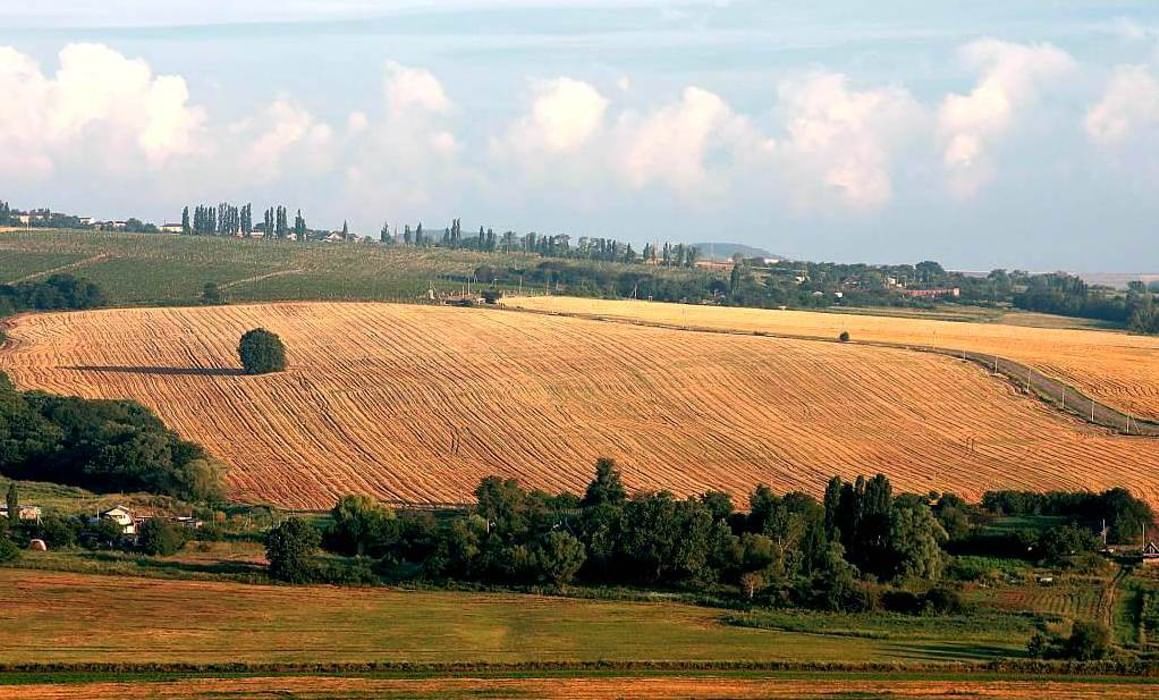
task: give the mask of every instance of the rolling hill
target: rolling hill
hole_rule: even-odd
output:
[[[228,480],[234,498],[296,508],[327,509],[340,494],[361,491],[389,501],[439,503],[468,501],[480,477],[498,473],[550,491],[582,489],[598,456],[615,457],[632,489],[669,489],[681,494],[724,488],[742,500],[757,482],[819,493],[829,475],[885,472],[906,491],[953,490],[972,498],[991,488],[1074,489],[1124,485],[1159,503],[1159,441],[1125,438],[1074,421],[956,359],[901,350],[789,339],[729,336],[498,310],[361,303],[283,303],[224,307],[107,310],[23,316],[12,323],[0,363],[20,386],[94,397],[131,397],[151,406],[171,425],[231,465]],[[261,325],[284,337],[291,367],[285,373],[256,377],[240,375],[235,347],[242,332]]]

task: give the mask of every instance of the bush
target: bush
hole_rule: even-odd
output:
[[[1104,625],[1098,622],[1078,621],[1074,623],[1071,635],[1063,645],[1063,651],[1065,658],[1083,661],[1101,660],[1107,657],[1111,650],[1111,639],[1110,630]]]
[[[7,562],[19,558],[20,554],[20,550],[12,541],[5,537],[0,537],[0,562]]]
[[[139,533],[138,544],[142,551],[152,556],[170,556],[180,550],[184,545],[186,540],[184,531],[179,527],[168,521],[160,518],[153,518],[144,522]]]
[[[1106,659],[1112,651],[1110,630],[1102,623],[1090,621],[1075,621],[1070,636],[1065,638],[1058,634],[1042,630],[1037,631],[1028,642],[1027,651],[1032,658],[1052,659],[1063,659],[1081,661],[1094,661]]]
[[[838,337],[839,341],[844,343],[850,341],[851,337],[848,331],[842,331]]]
[[[246,374],[256,375],[282,371],[286,367],[285,349],[281,339],[275,334],[262,328],[258,328],[246,332],[242,337],[239,344],[239,356]]]
[[[923,599],[923,609],[928,612],[939,614],[958,614],[964,611],[965,604],[960,592],[947,586],[935,586],[926,593]]]
[[[225,303],[224,297],[220,289],[217,284],[211,282],[204,285],[203,290],[199,298],[199,302],[204,305],[221,305]]]
[[[74,518],[68,518],[54,514],[47,514],[42,520],[37,531],[38,537],[44,540],[49,549],[57,549],[74,546],[77,542],[79,532],[82,528],[82,523]]]
[[[299,518],[290,518],[268,533],[266,539],[267,558],[269,562],[269,573],[272,578],[292,583],[307,583],[316,579],[318,571],[312,559],[320,543],[320,533],[308,522]]]

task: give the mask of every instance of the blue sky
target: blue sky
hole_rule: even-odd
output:
[[[463,0],[447,2],[144,0],[0,2],[0,91],[10,103],[0,113],[0,199],[100,216],[173,219],[187,201],[228,201],[300,205],[310,224],[375,233],[384,221],[441,228],[457,216],[469,227],[612,236],[629,240],[738,241],[809,259],[888,262],[934,258],[956,268],[1147,272],[1159,270],[1159,9],[1154,2],[1115,0],[924,2],[623,2]]]

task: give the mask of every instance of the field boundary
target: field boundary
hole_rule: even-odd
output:
[[[277,277],[301,274],[305,273],[305,269],[288,269],[286,270],[280,270],[236,280],[225,283],[218,287],[223,290],[230,289],[246,284],[253,283]]]
[[[1000,376],[1018,392],[1033,395],[1058,412],[1077,418],[1085,423],[1105,428],[1124,436],[1159,437],[1159,422],[1139,418],[1093,399],[1071,384],[1045,374],[1027,365],[996,355],[965,350],[913,344],[851,339],[845,342],[837,338],[805,334],[795,334],[772,331],[749,331],[648,321],[589,313],[554,311],[524,308],[503,304],[498,308],[518,313],[527,313],[672,330],[746,337],[763,337],[887,348],[934,354],[969,362],[986,370],[993,376]]]
[[[252,663],[242,662],[208,663],[24,663],[0,664],[0,686],[27,676],[98,674],[114,676],[156,674],[207,675],[325,674],[348,675],[388,674],[423,675],[563,673],[687,673],[712,672],[735,673],[880,674],[938,674],[957,677],[1000,674],[1006,679],[1012,674],[1023,674],[1036,678],[1047,676],[1070,677],[1120,677],[1159,678],[1159,663],[1133,660],[1084,661],[1049,661],[1033,659],[1005,659],[975,663],[958,661],[905,663],[776,661],[670,661],[629,660],[423,663],[419,662]]]
[[[114,257],[109,253],[102,253],[64,265],[30,274],[12,281],[6,284],[18,284],[32,281],[37,279],[72,270],[105,260]]]

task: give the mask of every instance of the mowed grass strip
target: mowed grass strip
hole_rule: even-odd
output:
[[[0,621],[7,632],[0,636],[0,663],[335,663],[390,662],[431,663],[474,662],[490,663],[608,661],[674,661],[929,662],[991,659],[1000,655],[1019,656],[1023,638],[1012,638],[1004,645],[956,641],[949,635],[895,641],[741,628],[722,624],[721,611],[680,604],[595,601],[522,595],[271,586],[71,574],[0,568]]]
[[[1153,420],[1159,419],[1159,337],[1138,336],[1105,331],[1041,328],[852,314],[710,307],[623,300],[601,300],[554,296],[506,299],[503,303],[517,308],[712,329],[770,333],[834,339],[845,330],[855,340],[928,346],[993,354],[1019,362],[1068,383],[1107,405]]]
[[[758,483],[819,494],[829,476],[885,472],[899,489],[923,493],[936,488],[976,498],[990,488],[1082,490],[1122,486],[1159,503],[1159,441],[1120,437],[1066,418],[953,358],[884,348],[687,332],[500,310],[361,303],[286,303],[202,308],[130,309],[27,315],[14,321],[0,363],[20,387],[97,398],[134,398],[155,409],[165,422],[227,462],[232,497],[295,508],[327,509],[344,493],[366,493],[388,501],[467,503],[481,478],[496,474],[520,479],[526,487],[582,492],[597,457],[614,457],[632,489],[669,489],[683,496],[721,488],[741,499]],[[243,331],[261,326],[280,334],[288,349],[289,371],[258,377],[239,376],[236,346]]]

